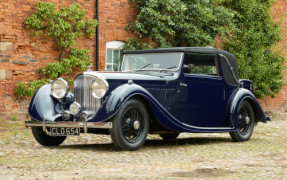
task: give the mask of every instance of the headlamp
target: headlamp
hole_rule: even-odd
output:
[[[80,112],[81,105],[79,103],[75,102],[74,102],[70,105],[69,109],[70,113],[75,116],[76,115]]]
[[[99,99],[103,98],[105,95],[108,89],[108,84],[106,80],[101,78],[97,77],[92,83],[90,87],[90,88],[92,92],[93,97]]]
[[[51,88],[51,92],[54,97],[58,99],[64,98],[67,94],[69,90],[69,86],[67,82],[63,79],[61,78],[59,78],[55,80],[52,83]]]

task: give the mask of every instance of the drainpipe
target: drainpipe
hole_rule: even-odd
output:
[[[100,70],[99,69],[99,24],[98,24],[96,28],[96,71]],[[98,22],[99,23],[99,0],[96,0],[96,19]]]

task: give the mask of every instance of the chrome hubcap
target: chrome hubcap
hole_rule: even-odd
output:
[[[140,124],[139,121],[135,121],[133,126],[135,130],[138,130],[140,128]]]
[[[250,123],[250,118],[247,116],[245,119],[245,123],[248,124]]]

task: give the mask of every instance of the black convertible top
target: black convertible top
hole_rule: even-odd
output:
[[[157,49],[139,50],[131,50],[125,51],[122,53],[127,54],[133,54],[150,53],[157,53],[174,52],[190,52],[207,53],[217,53],[215,52],[220,51],[220,53],[227,53],[227,52],[216,48],[208,47],[174,47],[170,48],[163,48]]]
[[[224,56],[220,56],[221,65],[222,67],[223,75],[228,83],[232,85],[238,85],[239,75],[238,70],[238,66],[236,57],[232,54],[226,51],[219,49],[211,47],[174,47],[170,48],[153,49],[147,50],[132,50],[124,51],[123,54],[134,54],[155,53],[161,53],[176,52],[193,53],[212,54],[221,55],[221,54]],[[235,79],[232,74],[232,70],[235,76]],[[228,62],[227,63],[224,57],[226,57]],[[231,69],[229,66],[230,63]]]

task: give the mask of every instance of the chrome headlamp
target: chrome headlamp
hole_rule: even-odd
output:
[[[74,102],[70,105],[69,110],[72,115],[76,115],[80,112],[81,106],[79,103],[75,102]]]
[[[92,83],[90,87],[90,88],[92,92],[92,94],[94,98],[99,99],[103,98],[108,90],[108,83],[105,79],[97,77]]]
[[[64,98],[67,94],[69,90],[69,86],[67,82],[63,79],[61,78],[59,78],[57,79],[52,82],[51,89],[52,94],[55,98],[59,99]]]

